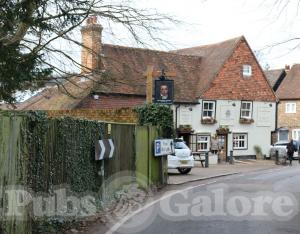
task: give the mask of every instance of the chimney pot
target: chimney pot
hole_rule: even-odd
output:
[[[290,65],[285,65],[285,70],[288,71],[290,70]]]

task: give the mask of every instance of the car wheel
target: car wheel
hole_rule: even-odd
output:
[[[178,168],[178,171],[182,174],[187,174],[193,169],[189,168]]]

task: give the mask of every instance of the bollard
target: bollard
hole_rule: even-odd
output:
[[[209,152],[206,152],[205,155],[205,168],[208,168],[209,166]]]
[[[279,152],[277,149],[275,152],[275,164],[278,165],[279,165]]]
[[[229,159],[230,164],[234,164],[233,151],[231,149],[230,154],[230,161]]]

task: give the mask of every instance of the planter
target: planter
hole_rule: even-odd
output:
[[[229,129],[218,129],[217,128],[216,133],[220,135],[224,135],[229,134],[230,130],[229,132]]]
[[[218,122],[214,119],[212,118],[211,118],[205,118],[201,120],[201,123],[204,124],[214,124]]]
[[[239,121],[240,124],[250,124],[254,123],[254,120],[253,119],[249,119],[241,118]]]
[[[191,126],[192,125],[179,125],[179,126],[176,130],[178,133],[187,134],[193,133],[194,131]]]
[[[195,131],[191,128],[178,128],[175,130],[179,133],[184,134],[189,134],[194,132]]]

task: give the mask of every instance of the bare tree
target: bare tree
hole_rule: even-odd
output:
[[[272,6],[269,13],[271,14],[271,12],[275,23],[279,19],[288,17],[292,19],[293,23],[297,22],[297,18],[299,17],[300,4],[300,0],[270,0],[271,3],[272,1]],[[295,35],[293,36],[289,35],[286,39],[280,40],[269,44],[264,47],[259,51],[261,51],[269,49],[270,50],[276,47],[284,45],[289,44],[289,51],[292,51],[300,47],[300,35]],[[290,22],[286,23],[289,24]]]
[[[98,16],[99,20],[114,24],[121,25],[132,37],[137,43],[147,45],[145,38],[149,38],[155,41],[163,42],[158,33],[164,28],[166,23],[176,22],[172,17],[162,14],[150,9],[140,9],[135,6],[133,1],[127,0],[119,1],[107,0],[10,0],[0,0],[0,99],[11,103],[15,101],[14,93],[18,90],[35,89],[47,82],[52,82],[58,86],[63,86],[65,81],[74,75],[74,70],[67,69],[70,64],[79,69],[83,65],[75,59],[74,54],[57,47],[56,43],[59,41],[65,45],[68,43],[79,46],[84,46],[73,36],[74,32],[78,32],[78,27],[91,15]],[[93,53],[98,53],[98,51],[90,51]]]

